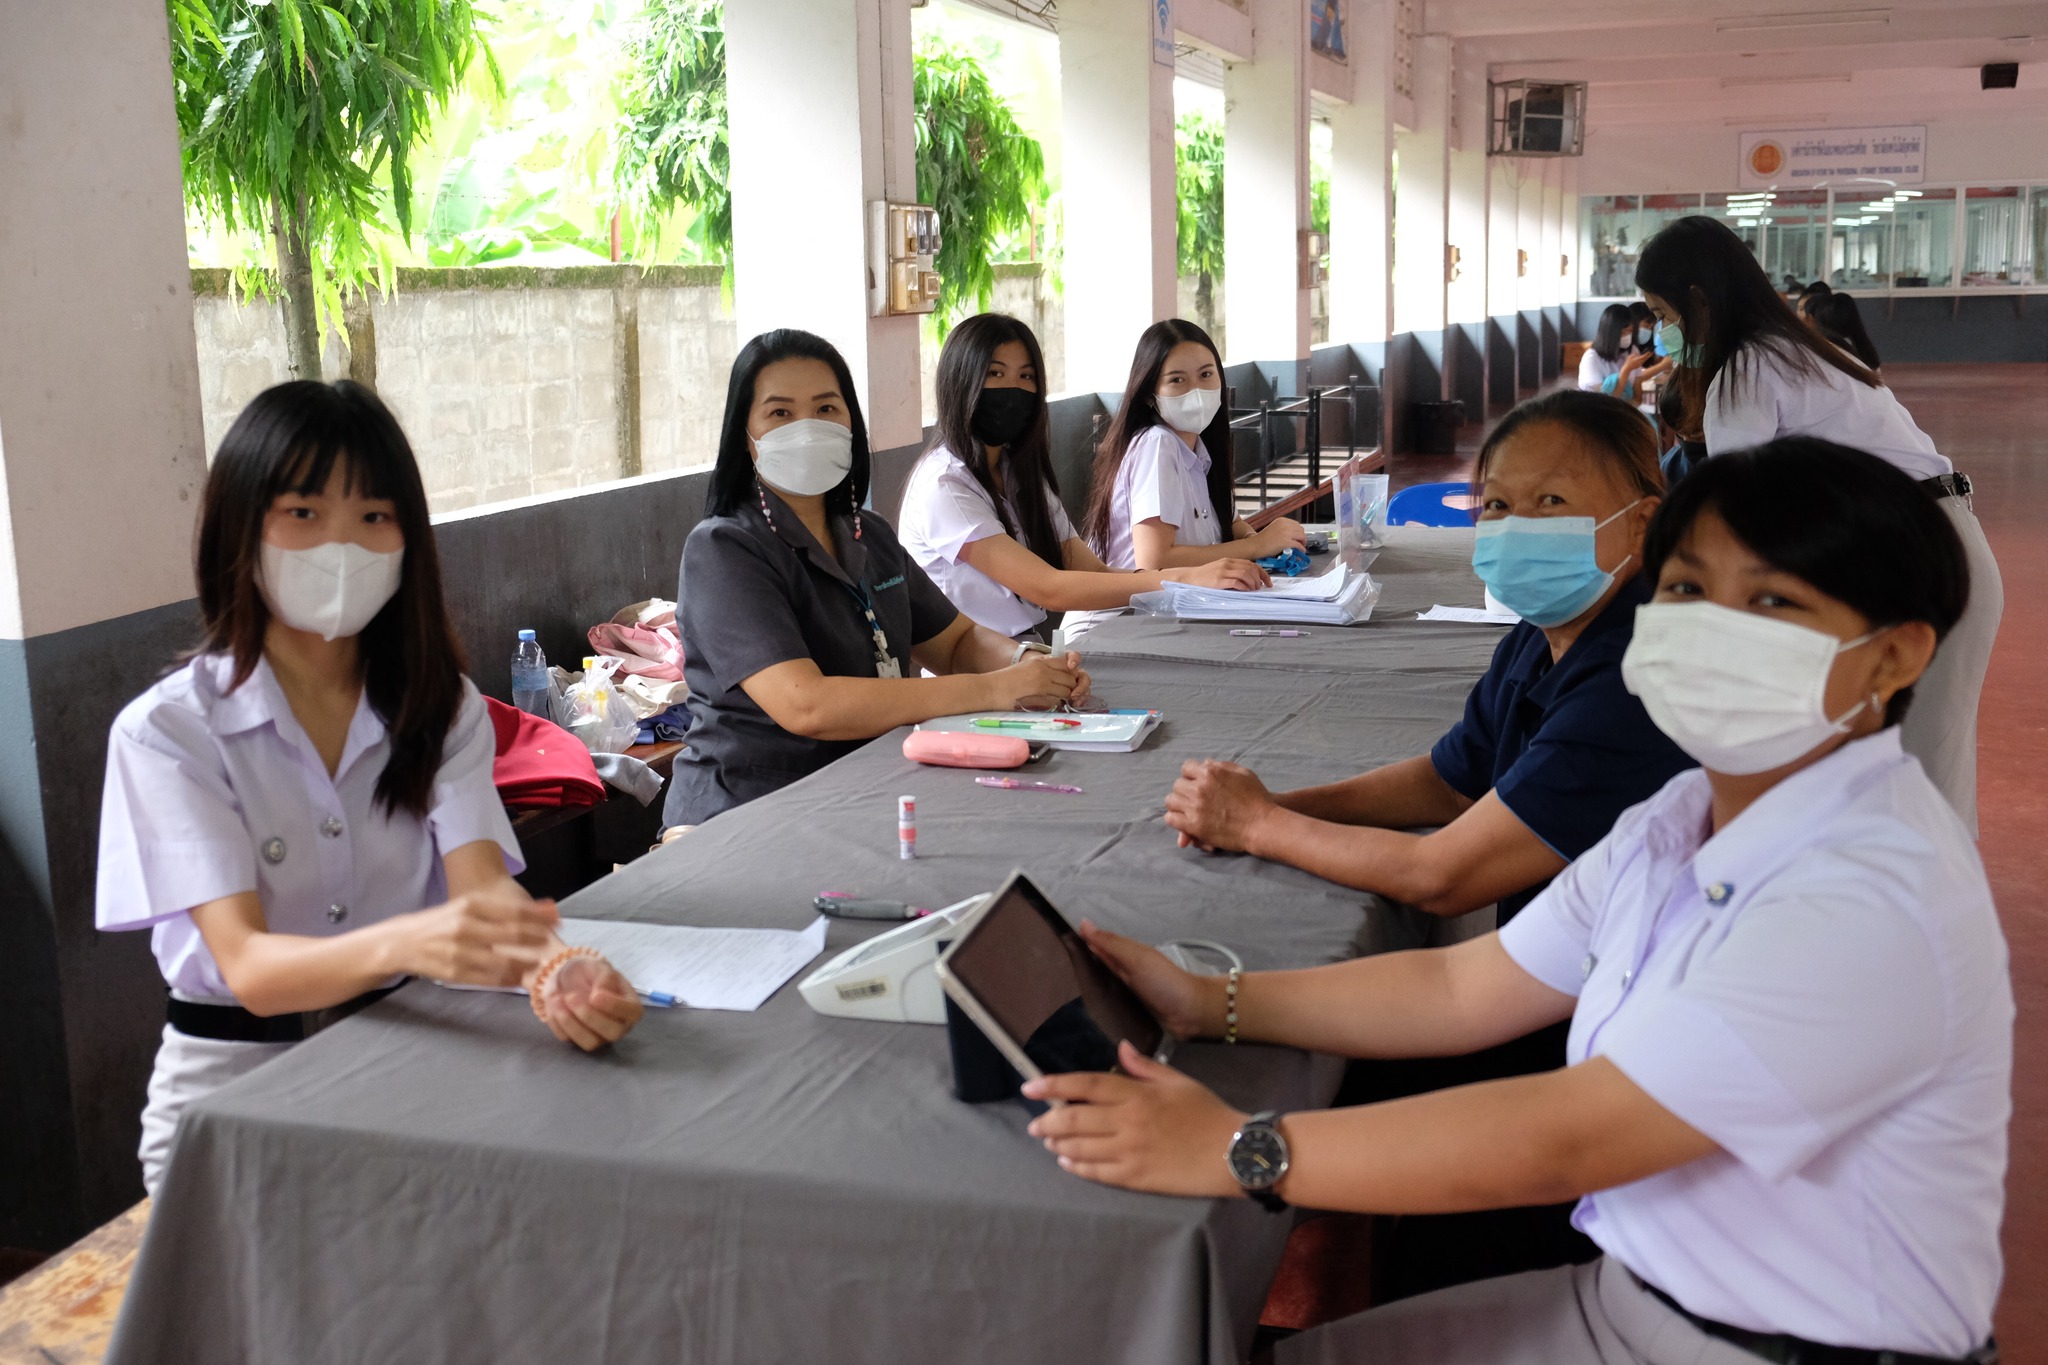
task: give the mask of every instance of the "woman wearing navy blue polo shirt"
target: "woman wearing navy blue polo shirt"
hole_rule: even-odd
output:
[[[1640,574],[1643,537],[1663,491],[1655,433],[1638,411],[1613,397],[1569,390],[1525,403],[1504,418],[1479,452],[1475,475],[1483,504],[1474,547],[1474,567],[1498,599],[1525,618],[1505,636],[1456,725],[1430,751],[1342,782],[1273,796],[1250,770],[1217,760],[1190,761],[1168,799],[1165,818],[1186,844],[1249,852],[1448,917],[1496,903],[1503,924],[1573,860],[1604,838],[1621,812],[1653,794],[1692,761],[1655,727],[1619,675],[1637,607],[1649,599],[1650,585]],[[1569,1205],[1409,1222],[1395,1233],[1399,1253],[1377,1258],[1375,1297],[1388,1298],[1476,1278],[1586,1258],[1593,1248],[1569,1228]],[[1562,1066],[1566,1031],[1558,1025],[1468,1057],[1368,1063],[1353,1068],[1341,1100],[1362,1102]]]

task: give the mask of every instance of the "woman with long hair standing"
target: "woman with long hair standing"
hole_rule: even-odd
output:
[[[1661,321],[1665,347],[1678,357],[1688,410],[1701,414],[1709,457],[1791,436],[1816,436],[1875,454],[1912,476],[1952,523],[1969,559],[1968,607],[1916,691],[1917,702],[1902,728],[1903,741],[1974,832],[1977,822],[1976,735],[1979,698],[2003,606],[2002,576],[1971,504],[1971,486],[1864,361],[1820,337],[1779,295],[1745,244],[1724,223],[1692,215],[1673,223],[1647,242],[1638,264],[1637,284]]]
[[[206,483],[196,570],[205,640],[192,658],[123,709],[112,729],[101,821],[96,910],[100,930],[152,928],[152,946],[170,991],[168,1018],[149,1087],[140,1154],[146,1190],[156,1192],[183,1108],[414,975],[480,986],[528,985],[536,1011],[557,1036],[590,1050],[621,1037],[641,1015],[634,989],[599,959],[570,964],[552,902],[535,901],[511,878],[523,860],[492,782],[495,735],[445,614],[437,554],[421,478],[403,431],[374,395],[355,384],[300,381],[269,388],[250,403],[224,437]]]
[[[1191,566],[1228,558],[1257,559],[1306,545],[1306,536],[1298,522],[1281,516],[1257,532],[1236,514],[1231,435],[1223,398],[1221,357],[1207,333],[1193,322],[1171,318],[1148,327],[1139,340],[1123,399],[1098,448],[1086,526],[1088,541],[1103,561],[1114,568],[1160,569]]]
[[[1244,559],[1224,559],[1181,569],[1117,571],[1104,564],[1080,537],[1061,502],[1051,458],[1041,350],[1030,328],[1014,317],[988,312],[968,318],[950,332],[937,366],[937,424],[934,439],[912,473],[898,518],[902,544],[953,602],[980,625],[1013,637],[1045,638],[1051,613],[1115,608],[1169,580],[1226,588],[1257,588],[1270,580],[1262,569]]]

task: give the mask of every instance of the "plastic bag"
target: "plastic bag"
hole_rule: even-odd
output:
[[[1386,543],[1384,533],[1390,481],[1388,474],[1366,471],[1366,456],[1358,456],[1343,462],[1334,478],[1339,557],[1354,571],[1363,571]]]
[[[592,753],[620,753],[635,742],[639,719],[612,679],[620,661],[601,657],[585,658],[585,671],[553,699],[554,721],[579,739]]]

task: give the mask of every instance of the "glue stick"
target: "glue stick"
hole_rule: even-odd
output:
[[[899,842],[899,859],[910,860],[916,858],[916,841],[917,837],[915,796],[905,795],[897,799],[897,818]]]

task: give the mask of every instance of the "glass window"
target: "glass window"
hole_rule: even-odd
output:
[[[1641,242],[1636,232],[1637,197],[1630,195],[1613,196],[1583,196],[1581,202],[1581,261],[1587,263],[1587,273],[1582,282],[1582,292],[1591,297],[1632,297],[1634,293],[1634,264]]]
[[[1637,218],[1638,226],[1637,248],[1665,226],[1681,217],[1698,214],[1702,211],[1703,196],[1695,193],[1681,194],[1654,194],[1642,196]]]
[[[1964,191],[1964,251],[1962,285],[1972,287],[2011,287],[2030,282],[2026,251],[2025,214],[2028,202],[2027,192],[2019,188],[1972,188]]]
[[[1775,280],[1794,279],[1803,283],[1826,277],[1826,257],[1829,234],[1829,199],[1826,190],[1790,190],[1779,192],[1760,222],[1765,233],[1765,266]]]
[[[1770,272],[1774,269],[1765,258],[1765,228],[1776,193],[1769,191],[1736,193],[1713,193],[1705,196],[1705,215],[1725,222],[1748,247],[1760,265]]]
[[[1833,233],[1828,281],[1832,286],[1853,290],[1890,288],[1893,272],[1891,220],[1896,203],[1889,189],[1857,186],[1836,189],[1833,193]]]
[[[2021,266],[2025,282],[2035,284],[2048,283],[2048,187],[2036,187],[2031,193],[2031,211],[2024,239],[2024,253]]]
[[[1896,265],[1893,283],[1896,289],[1946,287],[1953,285],[1953,236],[1955,225],[1956,190],[1899,190],[1894,192],[1893,225],[1893,248]]]

